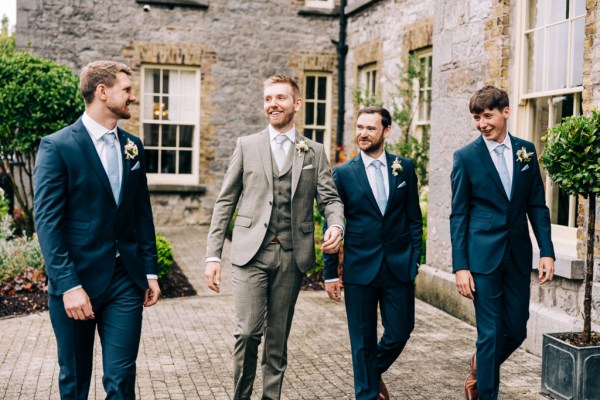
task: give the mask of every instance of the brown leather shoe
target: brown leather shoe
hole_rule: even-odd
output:
[[[474,353],[471,359],[471,370],[469,375],[464,384],[465,390],[466,400],[477,400],[478,398],[477,382],[476,375],[476,353]]]
[[[379,383],[379,390],[380,392],[377,398],[377,400],[390,400],[389,392],[388,391],[386,386],[381,377],[380,376]]]

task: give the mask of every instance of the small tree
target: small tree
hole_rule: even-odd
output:
[[[0,156],[2,160],[2,172],[6,174],[13,189],[16,200],[23,212],[26,232],[29,236],[34,231],[32,203],[33,189],[32,176],[35,157],[41,138],[74,122],[84,110],[83,100],[78,89],[78,78],[69,68],[49,60],[36,57],[28,53],[9,51],[0,55]]]
[[[565,118],[562,123],[550,128],[547,135],[543,139],[546,145],[540,157],[550,178],[564,190],[572,195],[580,195],[588,199],[588,213],[584,289],[584,308],[583,312],[584,322],[584,339],[588,345],[591,341],[591,313],[594,258],[596,196],[600,191],[600,114],[594,109],[591,116],[579,116]]]

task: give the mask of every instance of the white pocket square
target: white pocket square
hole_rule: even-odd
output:
[[[527,163],[521,170],[521,172],[525,171],[529,169],[529,165]]]
[[[402,188],[406,186],[407,185],[405,181],[404,181],[398,185],[397,188]]]
[[[302,170],[305,170],[314,169],[314,166],[311,164],[308,165],[303,167]]]
[[[129,170],[132,171],[136,170],[140,168],[140,163],[141,162],[137,161],[134,166]]]

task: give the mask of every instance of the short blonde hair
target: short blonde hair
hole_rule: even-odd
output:
[[[300,98],[300,90],[298,85],[295,79],[290,76],[285,75],[281,74],[276,74],[271,76],[264,81],[264,87],[274,84],[285,83],[290,85],[293,91],[293,95],[294,99]]]
[[[82,69],[80,76],[80,88],[86,104],[91,104],[94,98],[95,90],[99,84],[104,84],[110,88],[115,84],[117,77],[117,73],[123,72],[128,75],[132,74],[130,67],[125,64],[113,61],[103,60],[99,61],[95,61],[88,64]]]

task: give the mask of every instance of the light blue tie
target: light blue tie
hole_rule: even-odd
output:
[[[381,170],[381,165],[382,165],[381,161],[377,160],[372,160],[371,164],[375,169],[375,175],[376,197],[377,203],[379,207],[382,214],[384,214],[386,208],[387,202],[387,197],[385,191],[384,181],[383,174]]]
[[[108,162],[107,169],[107,173],[112,190],[114,198],[116,203],[118,203],[119,195],[120,191],[119,178],[118,158],[117,149],[115,145],[115,140],[116,138],[114,132],[110,131],[103,135],[102,139],[104,142],[106,147],[107,161]]]
[[[507,166],[506,160],[503,153],[506,146],[503,144],[499,145],[494,150],[497,156],[497,164],[498,170],[502,184],[509,200],[510,200],[511,196],[511,188],[510,179]]]

